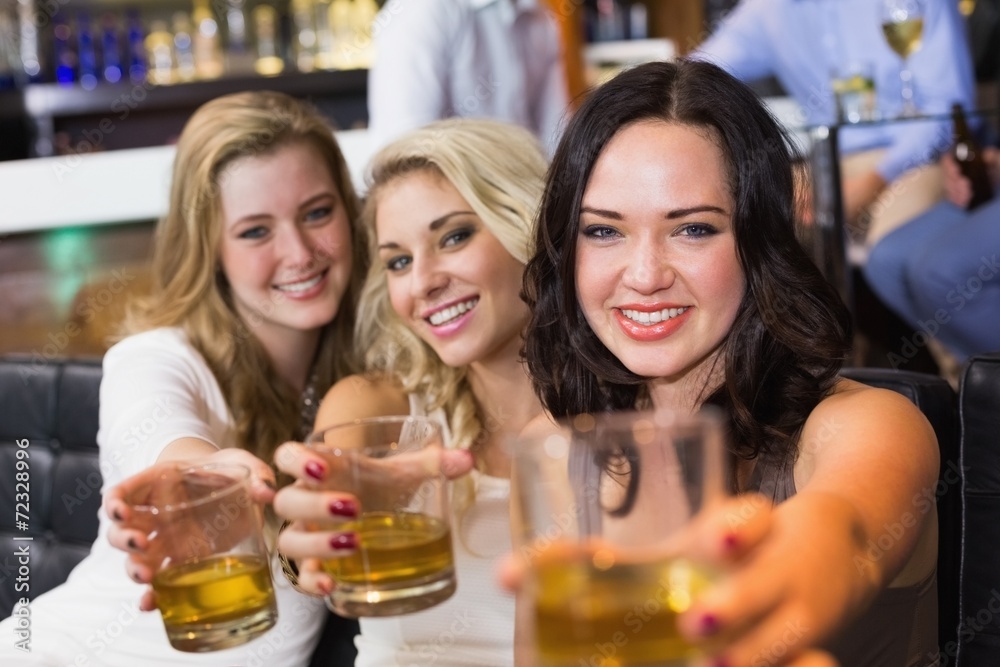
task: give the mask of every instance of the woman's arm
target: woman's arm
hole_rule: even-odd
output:
[[[338,529],[339,525],[356,517],[360,509],[356,498],[335,488],[324,460],[299,442],[282,444],[275,453],[275,462],[280,470],[296,478],[296,482],[280,491],[274,499],[275,512],[290,522],[278,538],[278,547],[283,555],[298,562],[298,588],[314,594],[331,592],[333,581],[319,567],[320,560],[350,553],[353,549]],[[360,418],[409,414],[409,401],[402,389],[394,382],[351,376],[341,380],[329,390],[320,407],[316,422],[317,429]],[[467,473],[472,468],[472,456],[466,451],[446,451],[443,463],[445,474],[452,477]],[[326,530],[306,530],[307,523],[325,524]]]
[[[791,622],[796,627],[794,646],[787,646],[789,653],[821,644],[867,607],[874,597],[898,577],[930,574],[935,555],[915,551],[924,533],[934,529],[933,503],[920,503],[928,490],[933,494],[939,466],[936,438],[928,422],[914,405],[896,393],[843,380],[836,393],[820,403],[807,420],[799,443],[800,457],[795,467],[797,494],[772,511],[766,536],[737,563],[731,575],[702,597],[681,619],[682,628],[691,638],[718,634],[728,637],[723,657],[732,665],[749,664],[785,634]]]
[[[235,444],[227,407],[210,370],[182,333],[173,329],[159,329],[129,337],[112,347],[105,356],[100,394],[100,428],[98,437],[102,469],[107,487],[102,500],[104,511],[111,520],[108,537],[113,546],[129,553],[126,569],[131,579],[148,583],[153,573],[146,552],[147,536],[135,526],[127,499],[131,492],[160,474],[167,465],[221,461],[243,464],[251,470],[251,493],[258,502],[270,502],[274,492],[274,474],[268,465],[247,452],[228,445]],[[144,597],[144,608],[151,608],[151,596]]]
[[[133,580],[140,583],[148,583],[152,581],[155,563],[150,562],[147,552],[148,538],[145,532],[135,527],[133,510],[127,499],[135,491],[158,477],[166,468],[179,464],[229,463],[242,465],[250,469],[251,481],[250,489],[252,500],[265,505],[273,500],[275,485],[275,476],[269,465],[247,451],[233,448],[220,450],[211,445],[207,448],[200,447],[198,442],[188,443],[177,441],[173,452],[179,456],[160,460],[154,465],[128,478],[109,489],[105,494],[102,502],[104,510],[111,520],[108,539],[112,546],[128,553],[126,571]],[[154,608],[150,591],[144,596],[141,607],[146,610]],[[190,456],[180,457],[181,452],[186,452]]]

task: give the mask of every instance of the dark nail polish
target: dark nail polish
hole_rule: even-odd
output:
[[[334,536],[330,539],[330,544],[331,548],[336,550],[357,549],[357,535],[354,533],[342,533]]]
[[[327,508],[332,515],[349,518],[355,518],[358,514],[358,509],[356,504],[353,500],[341,499],[332,500]]]
[[[122,516],[118,508],[114,508],[112,511],[112,516],[114,520],[119,522],[122,521]]]
[[[127,541],[127,546],[129,549],[134,551],[138,549],[137,543],[135,542],[134,538],[129,537]]]
[[[727,551],[735,551],[740,544],[740,539],[738,535],[734,533],[728,533],[723,537],[723,542],[724,546]]]
[[[320,463],[315,461],[310,461],[305,466],[305,471],[308,476],[318,481],[323,479],[326,471],[324,466]]]
[[[700,634],[703,636],[710,636],[715,634],[720,628],[720,623],[718,618],[714,614],[708,613],[702,616],[699,624],[700,630]]]

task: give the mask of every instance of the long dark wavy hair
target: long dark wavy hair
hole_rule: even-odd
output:
[[[634,375],[603,345],[586,321],[577,298],[575,278],[576,247],[581,203],[595,162],[612,137],[624,127],[639,121],[660,120],[709,130],[722,145],[734,207],[734,233],[738,258],[747,282],[737,316],[723,344],[724,382],[703,388],[705,402],[720,406],[730,418],[730,439],[736,456],[748,459],[763,456],[781,463],[795,460],[797,437],[807,416],[832,387],[849,348],[850,320],[846,307],[799,244],[794,233],[792,147],[786,135],[752,90],[719,68],[707,62],[683,61],[650,63],[627,70],[591,93],[569,124],[550,167],[536,231],[536,253],[527,266],[523,292],[532,312],[523,353],[535,388],[547,410],[555,417],[635,408],[646,393],[647,378]]]

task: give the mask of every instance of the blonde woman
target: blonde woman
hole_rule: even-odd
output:
[[[365,268],[363,249],[353,247],[358,206],[343,157],[326,122],[314,110],[283,94],[260,92],[225,96],[200,107],[185,127],[177,147],[169,209],[156,230],[152,296],[134,308],[127,325],[129,334],[106,353],[101,390],[99,444],[106,491],[98,540],[64,585],[31,601],[33,653],[7,657],[0,647],[0,663],[24,665],[199,665],[306,664],[327,614],[320,603],[291,589],[280,576],[276,581],[279,623],[262,637],[236,648],[205,654],[180,653],[169,647],[159,615],[141,613],[137,606],[153,573],[143,558],[146,536],[130,527],[131,510],[124,501],[126,491],[165,461],[226,459],[250,466],[256,478],[256,497],[266,502],[273,493],[275,475],[266,463],[279,443],[311,429],[314,399],[352,369],[349,346],[358,291]],[[152,608],[152,597],[147,593],[141,607]]]
[[[355,342],[369,373],[344,379],[332,388],[321,405],[317,426],[386,414],[428,414],[442,421],[453,451],[444,466],[453,477],[474,468],[458,487],[470,493],[456,503],[456,562],[459,591],[446,602],[430,610],[394,618],[361,620],[357,666],[416,664],[495,667],[513,664],[514,603],[493,582],[494,559],[510,550],[509,490],[510,460],[500,444],[506,435],[517,432],[541,411],[519,357],[528,310],[519,296],[524,265],[529,253],[531,225],[541,193],[546,164],[538,145],[526,130],[489,120],[450,120],[429,125],[389,145],[374,157],[370,170],[368,200],[363,214],[373,259],[362,296]],[[322,460],[295,443],[288,443],[275,454],[279,468],[300,480],[277,494],[275,511],[294,522],[280,537],[279,549],[302,564],[301,584],[313,592],[330,591],[332,581],[316,567],[316,559],[348,554],[357,543],[356,535],[337,531],[335,522],[357,516],[357,499],[324,485],[327,470]],[[333,525],[330,532],[305,532],[298,522],[325,519]]]

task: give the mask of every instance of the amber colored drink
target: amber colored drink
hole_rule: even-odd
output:
[[[274,593],[267,561],[257,556],[218,556],[163,569],[156,574],[152,583],[171,643],[182,650],[200,650],[187,645],[183,648],[176,646],[175,640],[196,642],[199,634],[214,634],[220,631],[239,638],[233,645],[246,641],[246,632],[259,634],[273,626],[277,616]],[[222,647],[215,642],[211,650]]]
[[[906,58],[920,48],[922,38],[923,24],[923,19],[915,19],[894,23],[883,23],[882,29],[889,46],[902,58]]]
[[[695,597],[711,583],[711,575],[682,559],[656,563],[616,563],[610,551],[596,550],[588,557],[540,559],[535,568],[537,586],[536,611],[536,639],[539,667],[597,667],[680,666],[700,653],[679,635],[676,625],[677,615],[687,610]]]
[[[454,572],[450,529],[438,518],[419,513],[405,513],[374,512],[364,514],[359,521],[343,523],[337,530],[357,532],[359,539],[359,549],[350,555],[325,561],[324,569],[337,581],[331,601],[339,612],[351,615],[389,615],[417,610],[437,603],[450,596],[455,590]]]

